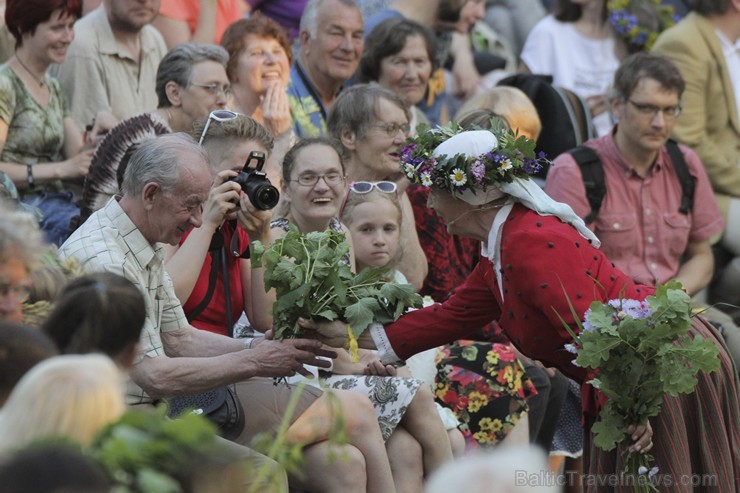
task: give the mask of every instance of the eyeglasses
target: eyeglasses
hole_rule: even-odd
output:
[[[32,289],[30,285],[12,285],[6,282],[0,282],[0,297],[8,297],[11,293],[15,295],[18,302],[23,303],[29,299],[30,295]]]
[[[198,87],[203,88],[212,95],[219,97],[229,98],[231,95],[231,87],[228,85],[221,85],[217,83],[203,84],[192,82],[188,85],[190,85]]]
[[[328,185],[336,185],[341,183],[345,180],[345,176],[339,173],[330,173],[326,174],[319,175],[311,174],[301,175],[295,180],[288,180],[292,182],[296,182],[302,186],[311,187],[315,186],[319,179],[323,178],[324,182]]]
[[[410,124],[408,123],[401,124],[395,123],[378,123],[370,126],[380,129],[389,137],[394,137],[401,131],[406,136],[410,131]]]
[[[237,118],[239,114],[229,110],[215,110],[210,113],[207,120],[197,145],[201,145],[207,133],[211,120],[214,120],[220,122],[226,122]]]
[[[350,190],[356,193],[363,194],[369,193],[374,188],[384,193],[395,193],[397,190],[397,186],[395,182],[387,181],[371,182],[359,181],[357,182],[352,182],[349,186]]]
[[[381,192],[390,194],[397,192],[397,186],[395,182],[387,181],[370,182],[364,181],[350,182],[348,193],[346,193],[342,204],[340,208],[339,216],[341,217],[346,206],[350,193],[353,192],[360,194],[365,194],[370,193],[374,188]]]
[[[632,104],[639,113],[647,117],[655,118],[660,111],[666,119],[673,119],[677,117],[681,114],[682,108],[680,105],[661,107],[655,105],[644,103],[640,103],[629,100],[627,101]]]

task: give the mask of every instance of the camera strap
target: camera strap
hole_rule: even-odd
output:
[[[201,314],[209,304],[213,296],[215,290],[221,259],[221,255],[209,248],[209,252],[211,255],[211,268],[209,274],[208,288],[206,294],[199,304],[186,316],[188,322],[191,322]],[[221,234],[218,231],[214,236]],[[223,244],[223,237],[220,242]],[[223,247],[218,250],[223,251]]]
[[[230,252],[232,256],[242,259],[250,259],[250,253],[249,244],[242,252],[240,246],[241,246],[238,233],[236,230],[231,239],[230,246]]]

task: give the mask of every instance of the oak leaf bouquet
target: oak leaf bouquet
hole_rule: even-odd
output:
[[[274,339],[296,338],[301,336],[302,329],[297,322],[300,317],[317,321],[345,321],[349,327],[350,348],[355,361],[357,353],[357,337],[374,322],[385,324],[397,320],[408,308],[421,306],[421,298],[410,285],[385,281],[388,269],[367,268],[357,274],[353,273],[347,260],[350,245],[345,241],[345,234],[333,231],[313,232],[303,235],[292,225],[287,234],[267,248],[259,242],[252,244],[251,257],[254,268],[265,266],[264,282],[266,289],[276,289],[276,301],[273,306]]]
[[[655,293],[642,301],[631,299],[612,299],[605,303],[594,301],[586,312],[582,325],[571,304],[571,310],[579,329],[578,335],[559,317],[574,339],[574,344],[565,344],[565,349],[576,355],[574,364],[588,369],[595,376],[588,382],[608,398],[591,430],[594,434],[594,445],[608,452],[621,443],[628,444],[627,428],[633,424],[646,424],[648,420],[661,412],[664,393],[673,396],[693,392],[697,383],[697,372],[715,372],[719,367],[718,349],[714,342],[697,335],[690,337],[691,317],[690,297],[683,290],[679,282],[672,281],[657,287]],[[652,479],[658,472],[658,467],[651,467],[652,455],[626,452],[624,469],[621,477],[634,485],[635,491],[642,492],[657,491]]]

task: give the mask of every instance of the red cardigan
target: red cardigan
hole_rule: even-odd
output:
[[[573,340],[558,318],[558,314],[575,329],[574,319],[568,304],[568,298],[581,320],[593,300],[604,301],[621,297],[643,299],[654,292],[654,288],[635,284],[572,227],[553,216],[542,216],[520,205],[515,205],[502,231],[502,280],[504,297],[502,301],[492,262],[484,257],[465,282],[448,301],[407,314],[385,329],[396,355],[404,359],[422,350],[464,338],[493,320],[497,320],[513,344],[525,355],[557,368],[571,378],[583,384],[587,378],[586,371],[572,364],[574,356],[562,347]],[[595,415],[601,400],[590,386],[584,386],[584,410]]]

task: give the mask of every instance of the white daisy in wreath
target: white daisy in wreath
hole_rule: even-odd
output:
[[[467,181],[467,176],[463,170],[459,168],[455,168],[450,175],[450,179],[453,185],[458,186],[463,186]]]

